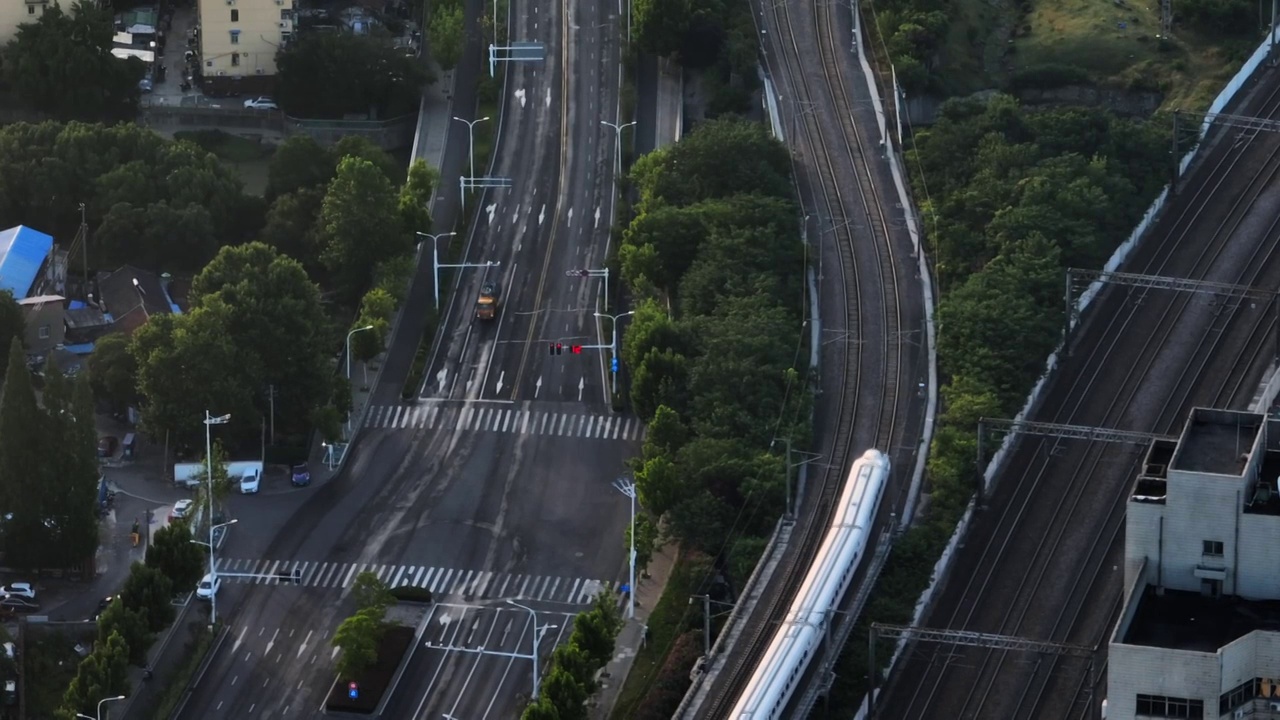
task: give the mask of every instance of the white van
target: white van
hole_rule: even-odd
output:
[[[239,481],[240,487],[241,494],[255,494],[259,492],[261,471],[257,469],[250,469],[241,476]]]

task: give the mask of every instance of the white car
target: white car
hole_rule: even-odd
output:
[[[244,100],[244,109],[269,110],[278,110],[279,108],[273,99],[269,97],[258,97]]]
[[[18,582],[0,587],[0,593],[6,597],[19,597],[33,600],[36,598],[36,594],[31,584],[26,582]]]
[[[251,470],[243,475],[239,482],[241,494],[255,494],[259,492],[260,486],[260,473],[255,470]]]
[[[194,505],[194,501],[190,499],[182,499],[176,502],[169,516],[170,521],[187,518],[190,514]]]
[[[217,593],[220,586],[221,580],[207,573],[201,580],[197,587],[196,594],[198,598],[206,600],[210,599]]]

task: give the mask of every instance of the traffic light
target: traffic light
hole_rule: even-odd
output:
[[[563,348],[563,343],[549,343],[549,355],[561,355]]]
[[[563,350],[563,343],[556,343],[555,347],[555,351],[556,355],[561,355]]]
[[[571,345],[571,354],[582,354],[582,345]]]
[[[350,699],[358,699],[359,695],[359,688],[357,682],[351,681],[348,685],[348,695]]]
[[[611,358],[611,373],[618,373],[619,366],[618,357]]]
[[[292,577],[293,583],[300,586],[302,578],[301,568],[296,566],[293,570]]]

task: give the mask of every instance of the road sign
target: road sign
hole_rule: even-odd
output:
[[[353,681],[348,684],[348,694],[350,699],[358,699],[359,693],[358,684]]]
[[[568,277],[590,277],[590,270],[586,269],[567,270],[564,274]]]
[[[616,373],[618,372],[619,366],[618,358],[615,357],[611,359],[611,372]]]

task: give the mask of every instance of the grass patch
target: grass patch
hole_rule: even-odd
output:
[[[682,552],[676,562],[662,596],[647,620],[650,636],[637,655],[610,716],[614,720],[628,720],[643,708],[648,694],[668,652],[679,636],[694,626],[700,618],[700,613],[692,613],[689,600],[705,577],[708,566],[705,558],[696,558]]]
[[[181,666],[159,696],[151,716],[155,720],[166,720],[170,717],[185,693],[193,677],[206,656],[215,636],[205,623],[196,623],[191,628],[191,635],[186,642],[186,651]]]
[[[247,193],[259,196],[264,195],[267,183],[269,160],[275,150],[275,146],[263,143],[259,140],[230,134],[220,130],[180,131],[174,133],[174,139],[188,141],[213,154],[240,176]]]

